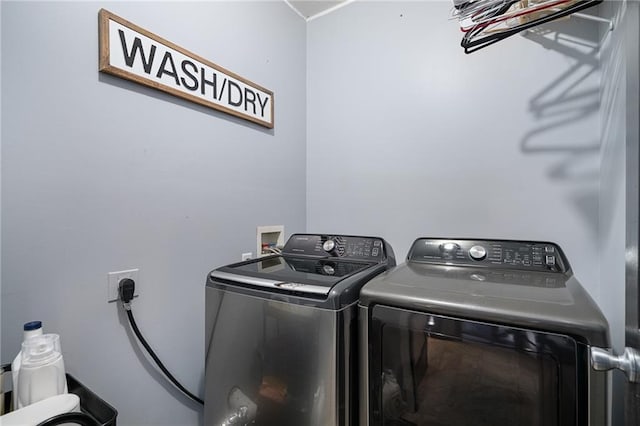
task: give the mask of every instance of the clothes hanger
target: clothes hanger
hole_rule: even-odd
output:
[[[518,13],[511,15],[505,19],[496,19],[489,23],[480,24],[464,32],[475,31],[475,37],[493,34],[510,30],[529,22],[535,21],[535,20],[558,12],[566,9],[576,3],[576,0],[555,0],[555,4],[547,7],[543,9],[539,9],[535,11],[526,13]]]
[[[471,22],[471,25],[483,21],[487,21],[491,19],[504,14],[519,3],[522,0],[513,0],[509,2],[505,2],[502,6],[483,11],[473,14],[466,18],[460,21],[462,30],[463,22]]]
[[[454,1],[454,9],[452,12],[452,18],[454,19],[463,20],[481,14],[495,15],[498,12],[508,7],[521,0],[480,0],[470,1],[461,6],[456,6],[455,0]]]
[[[514,8],[508,13],[504,13],[497,17],[490,17],[479,20],[469,19],[460,23],[462,32],[467,32],[483,25],[485,26],[511,19],[520,17],[534,13],[538,13],[545,10],[557,7],[566,3],[570,3],[568,6],[572,3],[575,3],[579,0],[550,0],[541,3],[537,3],[533,6],[529,6],[525,8]]]
[[[597,5],[604,0],[588,0],[586,1],[579,1],[571,6],[551,14],[520,25],[507,30],[497,32],[481,38],[475,38],[484,32],[483,28],[467,32],[461,42],[461,46],[465,49],[465,53],[469,54],[486,47],[520,32],[542,24],[547,23],[572,14],[579,11]]]
[[[478,38],[476,37],[486,34],[485,28],[480,28],[467,32],[464,36],[461,42],[461,46],[465,49],[465,53],[469,54],[486,47],[496,42],[512,36],[520,32],[539,25],[553,21],[579,11],[597,5],[604,0],[578,0],[573,4],[550,14],[516,26],[507,30],[501,31]]]

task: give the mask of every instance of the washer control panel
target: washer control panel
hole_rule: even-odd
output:
[[[309,234],[294,234],[289,238],[282,252],[288,254],[317,256],[324,257],[334,257],[358,259],[374,261],[381,261],[387,259],[387,252],[384,240],[380,238],[340,235],[331,235],[325,234],[321,235]]]
[[[506,240],[470,240],[431,238],[420,238],[413,243],[407,258],[409,262],[427,263],[462,266],[482,266],[494,268],[516,269],[564,273],[569,270],[569,266],[564,255],[559,246],[554,243]]]

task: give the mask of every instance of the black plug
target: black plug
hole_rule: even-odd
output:
[[[123,278],[119,283],[119,287],[118,291],[120,300],[122,301],[125,306],[127,306],[134,296],[135,288],[135,281],[129,278]]]

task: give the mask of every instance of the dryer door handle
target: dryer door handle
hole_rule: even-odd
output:
[[[626,347],[624,351],[621,355],[615,355],[604,349],[591,347],[591,363],[594,370],[601,371],[606,371],[614,369],[618,369],[624,372],[627,377],[629,382],[634,383],[640,383],[640,352],[632,348]]]

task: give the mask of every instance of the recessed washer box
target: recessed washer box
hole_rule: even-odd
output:
[[[257,245],[256,249],[257,257],[273,254],[276,247],[282,248],[284,245],[284,225],[273,225],[269,226],[257,226]]]

